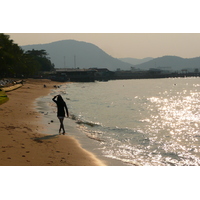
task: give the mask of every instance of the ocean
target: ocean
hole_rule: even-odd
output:
[[[70,134],[76,129],[87,138],[84,144],[86,146],[93,142],[96,150],[103,157],[118,161],[127,165],[150,166],[196,166],[200,165],[200,121],[200,78],[191,78],[144,79],[124,80],[117,80],[105,82],[79,83],[71,83],[63,84],[58,88],[52,91],[49,96],[40,98],[36,101],[41,113],[43,113],[49,123],[49,126],[53,126],[50,121],[54,122],[54,133],[59,131],[58,122],[56,118],[56,108],[51,99],[54,95],[61,94],[63,98],[66,102],[70,113],[70,119],[65,119],[66,129]]]

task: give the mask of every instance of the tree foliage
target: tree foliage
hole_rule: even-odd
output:
[[[2,33],[0,33],[0,77],[12,77],[14,76],[18,77],[23,76],[28,77],[32,76],[36,74],[40,71],[50,71],[54,69],[54,64],[52,64],[50,60],[47,56],[48,55],[46,51],[44,50],[34,50],[25,52],[16,44],[11,40],[9,35],[6,35]]]
[[[26,54],[33,58],[38,64],[40,71],[52,71],[54,68],[54,64],[52,64],[50,60],[47,56],[48,55],[46,51],[44,50],[35,50],[34,49],[27,51]]]

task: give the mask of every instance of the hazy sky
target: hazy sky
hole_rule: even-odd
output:
[[[71,39],[88,42],[94,44],[110,55],[116,58],[133,57],[131,58],[159,57],[167,55],[172,55],[179,56],[185,58],[189,58],[196,57],[200,56],[200,33],[7,33],[13,41],[19,45],[40,44],[48,43],[61,40]]]
[[[125,0],[121,1],[109,0],[93,1],[95,0],[76,0],[72,1],[58,0],[57,1],[37,0],[30,4],[25,0],[12,0],[12,4],[10,1],[3,1],[3,8],[9,8],[10,16],[7,9],[2,9],[0,15],[7,20],[1,20],[0,32],[5,33],[9,33],[14,42],[20,45],[37,44],[49,43],[55,41],[71,39],[93,43],[110,55],[117,58],[130,57],[137,58],[154,57],[154,58],[166,55],[175,55],[185,58],[200,57],[200,35],[199,16],[199,4],[197,0],[184,1],[178,0],[169,0],[165,1],[155,0]]]

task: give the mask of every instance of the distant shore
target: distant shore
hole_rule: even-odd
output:
[[[0,128],[0,155],[1,153],[0,162],[0,166],[100,166],[105,165],[92,154],[81,147],[77,140],[70,136],[41,134],[45,128],[45,124],[42,124],[41,115],[34,108],[34,100],[39,97],[47,95],[54,87],[52,87],[58,83],[47,80],[27,79],[24,85],[16,90],[8,92],[9,101],[8,101],[0,106],[1,117]],[[45,84],[47,87],[43,88]]]

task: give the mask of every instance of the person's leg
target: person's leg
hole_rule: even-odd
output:
[[[60,125],[59,134],[62,128],[63,130],[63,134],[65,134],[64,123],[63,125],[64,118],[59,118],[60,122]]]
[[[64,135],[65,134],[64,123],[63,124],[64,119],[63,117],[62,122],[63,134]]]
[[[62,118],[58,117],[60,118],[58,118],[60,122],[59,135],[61,132],[62,127],[63,129],[63,122]]]

